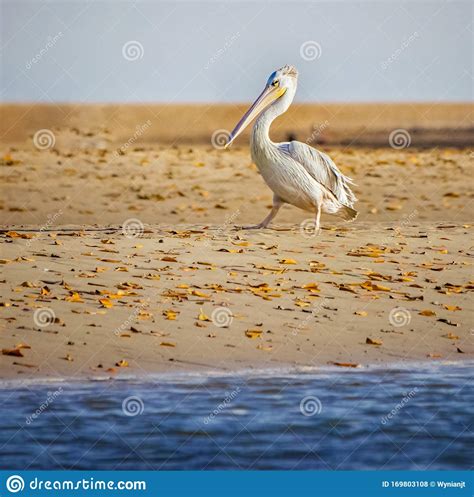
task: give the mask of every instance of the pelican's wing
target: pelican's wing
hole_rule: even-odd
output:
[[[352,207],[357,200],[349,185],[354,184],[352,179],[342,174],[338,168],[329,156],[319,151],[304,143],[296,141],[292,141],[279,144],[279,149],[290,156],[296,161],[316,180],[332,192],[339,201],[344,205]]]

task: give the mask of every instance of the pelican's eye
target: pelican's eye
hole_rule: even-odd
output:
[[[271,86],[276,87],[280,86],[279,85],[279,81],[278,80],[274,80],[271,84]]]

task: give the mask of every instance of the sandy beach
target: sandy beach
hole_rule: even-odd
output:
[[[245,144],[224,151],[205,144],[174,145],[135,143],[125,148],[71,129],[55,133],[55,145],[43,151],[19,141],[4,146],[1,174],[3,182],[1,252],[0,376],[5,377],[82,377],[132,375],[170,371],[230,371],[238,369],[289,366],[322,366],[359,367],[409,361],[460,361],[472,358],[472,307],[468,297],[473,288],[472,259],[472,193],[467,182],[472,164],[471,150],[439,147],[402,149],[320,145],[357,184],[359,218],[351,225],[324,215],[321,234],[313,236],[311,215],[286,205],[270,230],[246,231],[239,227],[262,220],[271,204],[271,193],[252,164]]]

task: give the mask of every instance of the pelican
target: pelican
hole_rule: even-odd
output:
[[[298,72],[293,66],[286,65],[271,74],[262,92],[229,135],[226,147],[230,146],[248,125],[256,118],[251,137],[251,155],[264,180],[273,192],[273,205],[267,217],[258,225],[245,227],[249,229],[266,228],[277,214],[282,205],[286,203],[315,214],[315,232],[319,233],[321,212],[335,214],[347,221],[355,219],[358,212],[352,208],[357,199],[351,190],[352,180],[342,174],[330,157],[306,144],[296,141],[275,143],[270,140],[269,129],[274,119],[287,111],[294,98],[297,86]]]

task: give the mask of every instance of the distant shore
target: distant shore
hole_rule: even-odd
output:
[[[138,132],[133,144],[210,144],[213,133],[232,129],[249,104],[93,104],[40,104],[36,103],[0,104],[0,142],[6,144],[30,142],[35,133],[40,129],[62,130],[68,129],[78,142],[82,135],[100,137],[104,143],[126,143]],[[294,104],[287,113],[275,122],[272,128],[272,138],[278,141],[296,139],[314,145],[376,146],[389,146],[390,133],[398,129],[404,129],[409,133],[411,145],[419,147],[440,146],[470,146],[474,141],[474,103],[334,103]],[[248,129],[243,135],[244,142],[249,133]]]

